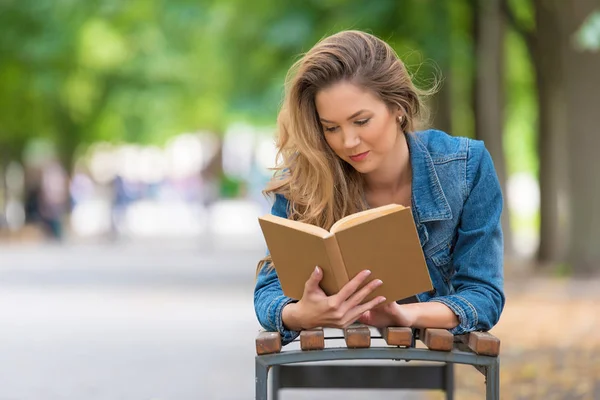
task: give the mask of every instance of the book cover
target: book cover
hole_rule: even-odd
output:
[[[307,224],[282,218],[269,214],[259,218],[259,222],[285,296],[300,300],[304,290],[304,285],[317,264],[323,271],[321,287],[328,296],[338,292],[342,286],[364,269],[369,269],[373,272],[363,285],[374,279],[381,279],[384,283],[363,300],[364,303],[379,295],[385,296],[388,302],[399,300],[433,289],[431,281],[410,208],[397,205],[390,205],[371,209],[345,217],[332,226],[331,231]]]

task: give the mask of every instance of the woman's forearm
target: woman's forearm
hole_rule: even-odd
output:
[[[451,329],[455,327],[459,324],[458,318],[450,308],[444,304],[437,302],[427,302],[423,303],[413,303],[401,305],[410,316],[411,321],[412,319],[411,327],[416,328],[434,328]]]
[[[282,312],[282,321],[284,326],[288,329],[294,331],[299,331],[303,329],[301,324],[297,316],[297,303],[292,302],[294,303],[290,303],[283,307]]]

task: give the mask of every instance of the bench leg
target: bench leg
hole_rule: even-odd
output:
[[[279,398],[279,391],[281,387],[280,382],[280,366],[273,366],[271,369],[271,377],[272,381],[271,388],[272,400],[278,400]]]
[[[454,363],[446,363],[444,369],[444,383],[446,395],[446,400],[454,400]]]
[[[486,372],[486,400],[499,400],[499,374],[500,370],[499,365],[499,360],[500,359],[496,358],[495,362],[491,365],[487,367]]]
[[[256,359],[255,364],[255,400],[268,400],[268,386],[267,382],[268,374],[268,367],[264,365]]]

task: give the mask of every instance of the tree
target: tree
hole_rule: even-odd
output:
[[[521,36],[527,45],[535,71],[536,93],[538,109],[537,127],[539,167],[540,205],[540,239],[537,257],[540,266],[559,263],[565,260],[568,239],[566,223],[567,219],[565,203],[566,197],[566,126],[564,102],[565,97],[561,55],[565,40],[560,32],[561,6],[562,0],[533,0],[534,28],[528,27],[528,23],[519,19],[506,0],[503,0],[503,9],[512,26]]]
[[[597,135],[590,135],[596,124],[597,106],[600,96],[596,88],[600,82],[597,72],[600,68],[600,54],[579,49],[574,44],[574,35],[585,20],[600,4],[593,0],[583,0],[576,2],[565,2],[558,0],[534,0],[535,29],[527,29],[517,18],[507,1],[503,2],[505,12],[513,27],[519,31],[528,45],[536,73],[537,93],[539,113],[538,120],[538,136],[540,163],[541,215],[540,247],[538,257],[541,262],[559,263],[565,260],[574,273],[586,273],[597,270],[600,263],[600,251],[596,242],[600,234],[600,222],[594,219],[597,214],[592,211],[600,198],[600,184],[593,171],[595,156],[593,149],[599,146]]]
[[[600,87],[600,53],[578,48],[575,44],[574,37],[586,19],[596,8],[600,7],[600,2],[593,0],[580,0],[582,1],[560,3],[560,31],[562,35],[562,42],[566,44],[561,58],[566,85],[565,96],[568,137],[567,149],[569,153],[567,163],[570,200],[570,243],[567,261],[574,273],[582,274],[597,273],[600,269],[600,247],[598,243],[600,236],[600,213],[596,211],[600,200],[600,180],[595,167],[598,155],[597,151],[600,147],[600,138],[598,134],[598,104],[600,104],[600,93],[597,88]]]
[[[506,187],[507,178],[503,146],[504,108],[505,97],[503,92],[504,84],[504,22],[500,0],[477,0],[472,2],[474,6],[474,43],[475,51],[474,96],[475,130],[477,138],[484,141],[494,161],[496,169],[503,193],[507,194]],[[505,205],[502,216],[502,223],[504,235],[505,249],[506,254],[512,254],[512,238],[510,224],[509,208]]]

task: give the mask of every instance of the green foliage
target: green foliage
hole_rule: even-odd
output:
[[[362,2],[357,0],[287,1],[258,0],[253,2],[238,0],[132,0],[128,1],[23,0],[0,2],[0,88],[0,145],[17,157],[30,137],[46,137],[55,141],[64,162],[70,164],[76,149],[96,141],[152,143],[161,144],[175,134],[197,130],[223,132],[231,122],[239,121],[272,127],[282,98],[284,77],[292,63],[322,37],[346,29],[363,29],[386,39],[403,59],[420,87],[430,88],[437,78],[450,78],[454,132],[460,135],[473,136],[473,118],[471,106],[472,50],[471,2],[467,0],[448,2],[430,0]],[[511,108],[507,132],[520,132],[531,137],[531,85],[510,84]],[[519,154],[521,164],[510,164],[513,171],[531,167],[530,147],[520,149],[514,133],[507,141],[508,154]],[[524,52],[511,50],[515,64],[509,65],[520,77]],[[521,19],[528,20],[527,5],[514,3]]]
[[[533,68],[524,43],[521,39],[513,30],[508,30],[505,45],[506,91],[505,130],[503,139],[508,175],[519,172],[528,172],[535,176],[538,176],[537,139],[536,123],[537,119],[537,103],[535,93],[535,80]]]
[[[573,269],[571,265],[566,263],[559,263],[552,270],[555,277],[561,278],[565,278],[570,277],[573,275]]]
[[[510,8],[513,12],[517,21],[516,22],[527,31],[532,32],[535,28],[535,12],[533,0],[507,0]]]
[[[244,187],[244,183],[242,180],[226,175],[222,175],[220,181],[220,198],[235,198],[239,197]]]
[[[472,35],[473,31],[473,14],[472,5],[467,1],[455,1],[450,9],[451,29],[451,37],[452,51],[450,55],[450,77],[453,83],[451,95],[452,101],[453,131],[458,136],[475,137],[474,120],[474,113],[472,105],[474,62],[474,48]]]

